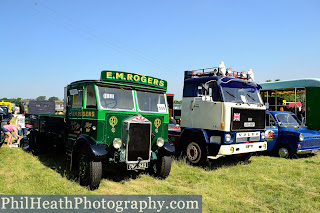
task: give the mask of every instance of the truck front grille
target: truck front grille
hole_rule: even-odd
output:
[[[264,130],[265,128],[265,117],[266,111],[264,110],[243,109],[236,108],[232,108],[231,113],[231,129],[232,131],[245,130]]]
[[[307,147],[320,146],[320,138],[315,138],[313,139],[309,139],[308,141],[308,139],[304,141],[304,147]]]
[[[129,138],[127,146],[127,159],[130,163],[130,161],[149,160],[150,156],[150,152],[151,134],[150,136],[151,131],[151,127],[150,123],[130,123],[129,126]]]

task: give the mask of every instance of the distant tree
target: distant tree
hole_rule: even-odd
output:
[[[10,102],[16,104],[14,105],[19,106],[19,101],[20,103],[21,98],[0,98],[0,101]]]
[[[47,100],[50,101],[58,101],[59,99],[59,98],[54,96],[52,97],[51,97]]]
[[[19,106],[20,104],[21,97],[20,99],[20,97],[16,99],[12,99],[12,103],[15,103],[16,106]]]
[[[35,99],[38,101],[45,101],[46,100],[46,96],[40,96]]]
[[[272,80],[268,79],[270,80],[266,80],[266,82],[272,82]]]
[[[275,81],[280,81],[280,79],[275,79]]]

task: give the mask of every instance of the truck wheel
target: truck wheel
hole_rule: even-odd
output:
[[[1,136],[0,147],[4,144],[5,140],[5,133],[4,135],[1,131]]]
[[[171,170],[172,158],[171,156],[162,156],[161,159],[158,160],[157,165],[157,171],[155,175],[156,176],[162,179],[164,179],[168,177],[170,173]]]
[[[100,161],[93,161],[93,160],[90,155],[88,149],[83,147],[80,151],[78,165],[79,177],[80,181],[80,185],[87,187],[91,190],[94,190],[98,188],[101,180],[102,174],[102,162]]]
[[[291,151],[287,146],[281,145],[277,148],[277,153],[278,157],[285,158],[290,158],[292,155]]]
[[[205,165],[207,159],[207,155],[205,146],[201,140],[202,139],[196,138],[191,138],[185,149],[185,153],[187,161],[194,165]]]
[[[29,145],[30,149],[34,155],[37,155],[39,152],[39,148],[37,142],[38,144],[38,133],[37,135],[35,131],[31,131],[28,136],[30,138],[28,139],[30,144]]]

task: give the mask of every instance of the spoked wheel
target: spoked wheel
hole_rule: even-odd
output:
[[[290,158],[292,156],[291,151],[290,149],[285,146],[280,146],[277,151],[277,155],[282,158]]]
[[[98,188],[102,177],[102,165],[101,161],[93,161],[93,160],[90,155],[88,148],[84,147],[82,147],[80,151],[78,165],[78,166],[80,185],[87,187],[91,190],[94,190]]]
[[[207,155],[205,147],[199,139],[193,139],[195,140],[190,140],[190,141],[186,147],[185,152],[187,161],[194,165],[204,165],[207,159]]]

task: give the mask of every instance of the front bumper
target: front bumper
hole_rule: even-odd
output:
[[[266,151],[267,149],[267,142],[255,142],[253,143],[247,143],[235,144],[225,145],[221,145],[219,152],[217,155],[218,156],[208,156],[209,159],[216,159],[223,156],[230,155],[234,155],[248,153],[262,151]]]
[[[319,148],[315,148],[313,149],[309,149],[301,150],[297,150],[297,154],[304,154],[317,153],[319,150]]]

